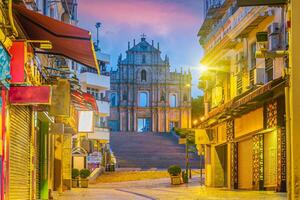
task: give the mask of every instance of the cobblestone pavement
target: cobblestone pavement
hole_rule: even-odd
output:
[[[62,200],[81,200],[85,199],[92,200],[154,200],[199,200],[206,199],[210,200],[225,199],[237,200],[241,199],[246,200],[283,200],[287,199],[284,193],[267,192],[249,191],[229,191],[225,189],[220,189],[201,187],[197,178],[193,178],[192,182],[188,185],[172,186],[171,187],[169,179],[164,178],[162,179],[150,180],[134,181],[114,183],[110,183],[90,184],[89,188],[85,189],[76,188],[66,192],[57,199]]]

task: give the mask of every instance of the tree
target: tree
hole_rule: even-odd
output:
[[[204,115],[204,98],[203,96],[199,96],[195,98],[192,98],[192,114],[191,112],[192,117],[192,121],[197,120],[199,121],[199,118]]]

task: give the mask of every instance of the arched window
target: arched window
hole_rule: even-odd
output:
[[[110,99],[112,107],[113,106],[117,106],[117,94],[116,93],[112,93],[111,95],[111,99]]]
[[[170,107],[177,107],[177,99],[176,94],[171,94],[170,97],[170,101],[169,104],[170,102]]]
[[[147,81],[147,74],[146,70],[142,70],[141,73],[141,79],[142,83],[143,81]]]
[[[146,62],[146,56],[144,55],[142,55],[142,63],[145,64]]]
[[[183,98],[184,101],[188,101],[188,98],[186,94],[185,94]]]
[[[146,92],[140,92],[139,95],[139,107],[147,107],[148,105],[148,93]]]

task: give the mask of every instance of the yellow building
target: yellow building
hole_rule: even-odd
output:
[[[286,191],[286,149],[285,102],[284,89],[286,80],[284,70],[288,61],[287,57],[265,58],[256,58],[256,51],[265,48],[269,51],[282,50],[286,49],[286,31],[281,8],[272,7],[239,7],[231,0],[205,2],[206,17],[199,31],[200,43],[206,52],[201,62],[208,70],[202,74],[199,85],[203,88],[205,96],[205,116],[201,118],[200,128],[204,130],[210,141],[205,143],[206,179],[206,185],[216,187],[227,187],[231,189],[268,190]],[[268,37],[268,43],[258,43],[256,37],[257,32],[266,32]],[[200,139],[197,144],[202,144]]]

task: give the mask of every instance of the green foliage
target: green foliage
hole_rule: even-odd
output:
[[[194,131],[192,131],[188,129],[186,129],[174,128],[174,130],[175,134],[179,136],[181,138],[185,138],[187,137],[189,145],[190,144],[195,144],[195,135]]]
[[[192,117],[192,121],[197,120],[199,121],[199,118],[204,115],[204,97],[202,96],[198,96],[197,98],[193,98],[191,103],[192,105],[192,110],[191,115]]]
[[[90,173],[89,169],[84,169],[80,170],[80,177],[84,179],[88,177],[91,173]]]
[[[73,168],[72,171],[72,179],[74,179],[78,177],[79,175],[79,170],[75,168]]]
[[[181,168],[180,167],[176,165],[173,165],[168,168],[168,173],[172,176],[177,176],[181,174]]]

